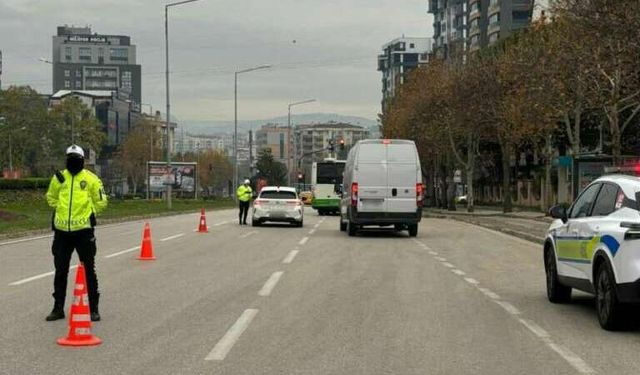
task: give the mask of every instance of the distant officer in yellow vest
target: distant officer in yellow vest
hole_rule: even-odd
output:
[[[250,186],[250,180],[246,179],[243,185],[239,186],[236,193],[239,203],[239,225],[247,225],[247,217],[249,209],[252,196],[252,190]]]
[[[55,174],[50,183],[46,196],[47,202],[55,211],[52,224],[54,232],[52,251],[54,258],[55,271],[53,296],[55,301],[53,310],[46,318],[47,322],[65,318],[64,310],[69,266],[72,254],[75,249],[86,270],[86,278],[91,316],[92,321],[100,321],[98,283],[95,269],[96,241],[94,233],[94,228],[96,224],[96,215],[107,207],[107,198],[104,192],[101,180],[94,174],[84,168],[84,150],[75,144],[66,149],[66,169]]]

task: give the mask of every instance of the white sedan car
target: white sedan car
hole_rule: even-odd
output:
[[[609,330],[620,328],[622,313],[625,304],[640,304],[640,214],[638,204],[640,200],[640,178],[620,175],[601,177],[585,188],[569,209],[559,206],[551,208],[551,216],[557,219],[550,226],[544,246],[544,259],[548,299],[554,303],[568,302],[571,296],[572,287],[595,295],[597,315],[602,328]]]
[[[295,189],[288,187],[278,187],[268,186],[261,189],[259,196],[253,203],[252,218],[252,226],[258,226],[266,222],[284,222],[293,224],[299,227],[303,226],[304,209],[302,201],[299,198]]]

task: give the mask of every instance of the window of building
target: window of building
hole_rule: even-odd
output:
[[[480,36],[479,35],[475,35],[471,37],[470,40],[472,46],[476,45],[480,42],[479,41]]]
[[[64,70],[64,76],[66,77],[70,77],[70,70]]]
[[[75,85],[75,87],[79,89],[82,88],[82,82],[80,80],[76,80]]]
[[[415,44],[414,43],[410,43],[410,48],[413,49],[415,48]]]
[[[124,48],[110,48],[110,59],[113,61],[128,61],[128,49]]]
[[[65,47],[65,59],[68,61],[72,59],[72,56],[71,47]]]
[[[494,24],[500,22],[500,14],[498,13],[494,14],[489,18],[489,24]]]
[[[129,71],[124,71],[123,73],[122,71],[121,82],[121,87],[124,88],[131,89],[132,87],[132,73]]]
[[[470,8],[470,13],[474,13],[475,12],[480,11],[480,3],[479,1],[477,2],[472,4]]]
[[[64,87],[66,88],[70,88],[71,84],[70,86],[70,82],[69,80],[65,80],[64,83]]]
[[[512,13],[513,21],[516,22],[520,22],[527,21],[530,19],[530,15],[531,15],[529,11],[513,11]]]
[[[472,29],[478,27],[479,27],[479,19],[475,18],[477,19],[474,19],[474,20],[470,22],[470,28]]]
[[[91,55],[92,57],[91,48],[87,47],[80,47],[79,50],[79,59],[83,61],[91,61]]]
[[[499,4],[499,0],[490,0],[489,2],[489,6],[491,6]]]
[[[75,72],[75,76],[78,78],[82,77],[82,74],[80,70],[76,70]]]

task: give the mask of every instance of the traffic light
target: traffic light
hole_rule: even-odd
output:
[[[302,173],[298,173],[297,178],[298,178],[298,182],[301,183],[305,182],[304,181],[304,174]]]
[[[344,139],[340,139],[339,143],[340,151],[344,151],[345,149],[345,141]]]
[[[333,152],[335,151],[334,141],[333,140],[329,140],[328,148],[327,146],[328,151]]]

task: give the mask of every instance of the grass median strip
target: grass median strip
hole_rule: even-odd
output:
[[[168,210],[164,201],[130,200],[112,200],[105,211],[97,217],[99,223],[119,221],[134,218],[138,219],[148,217],[195,212],[202,208],[209,209],[223,209],[235,207],[233,201],[225,199],[211,201],[178,199],[173,201],[173,208]],[[0,236],[12,236],[33,231],[47,230],[51,227],[52,210],[43,199],[36,199],[5,203],[0,209]]]

